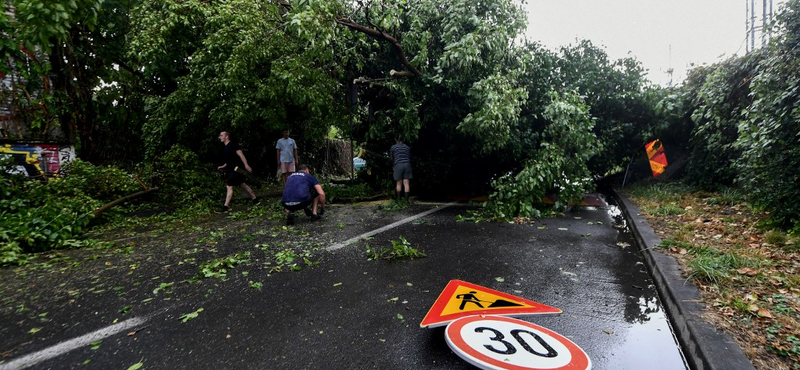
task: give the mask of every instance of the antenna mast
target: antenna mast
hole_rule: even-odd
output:
[[[767,18],[767,0],[763,0],[762,3],[762,32],[761,36],[762,40],[762,47],[766,46],[767,40],[767,23],[768,25]]]
[[[750,5],[751,16],[750,29],[750,50],[751,52],[755,50],[755,27],[756,21],[755,4],[755,0],[751,0]]]

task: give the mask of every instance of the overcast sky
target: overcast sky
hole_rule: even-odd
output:
[[[711,64],[734,55],[743,55],[746,51],[746,8],[750,0],[527,0],[528,22],[528,39],[541,42],[545,47],[555,50],[562,45],[575,44],[576,39],[589,39],[597,46],[603,46],[612,60],[625,57],[630,52],[648,71],[648,78],[655,83],[667,85],[671,79],[666,70],[673,68],[672,84],[680,84],[691,65]],[[755,0],[756,6],[757,25],[761,25],[762,0]],[[786,0],[773,0],[773,8],[775,13]],[[756,37],[757,46],[761,45],[759,33]]]

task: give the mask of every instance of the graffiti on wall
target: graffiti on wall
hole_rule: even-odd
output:
[[[14,167],[9,171],[12,173],[23,174],[29,177],[50,177],[57,176],[64,165],[75,158],[75,149],[72,145],[14,143],[16,144],[0,144],[0,156],[10,156],[13,160]]]

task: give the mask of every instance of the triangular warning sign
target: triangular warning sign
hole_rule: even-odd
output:
[[[459,280],[451,280],[437,299],[420,324],[420,327],[436,327],[445,325],[454,320],[463,317],[484,314],[502,316],[514,316],[559,314],[563,311],[559,309],[474,284]]]

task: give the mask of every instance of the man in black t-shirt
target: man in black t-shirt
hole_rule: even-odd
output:
[[[238,144],[230,140],[230,135],[226,130],[219,134],[219,139],[225,146],[223,150],[224,164],[217,168],[224,171],[227,192],[225,202],[218,213],[223,213],[228,212],[229,206],[233,196],[233,186],[240,186],[251,198],[254,205],[260,204],[260,201],[249,186],[245,184],[245,176],[237,171],[245,170],[252,173],[252,169],[248,164],[244,155]]]

